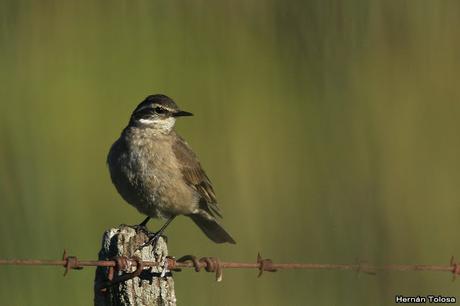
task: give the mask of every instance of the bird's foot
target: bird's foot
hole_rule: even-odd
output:
[[[139,250],[145,247],[145,246],[152,245],[153,252],[154,251],[155,251],[157,244],[159,238],[162,237],[167,244],[167,237],[163,235],[164,232],[167,226],[174,220],[175,216],[171,216],[166,222],[160,229],[158,232],[154,233],[148,233],[147,235],[149,239],[146,243],[142,244],[137,250]],[[149,221],[150,217],[148,217],[139,225],[144,225]]]
[[[157,246],[158,240],[160,237],[164,239],[167,243],[167,236],[161,234],[161,232],[158,232],[154,233],[150,232],[146,235],[148,236],[148,240],[146,242],[139,246],[137,250],[140,250],[147,246],[151,245],[153,251],[155,250]]]

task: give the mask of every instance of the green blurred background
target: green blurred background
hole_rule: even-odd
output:
[[[460,1],[241,1],[151,1],[62,1],[0,0],[0,258],[59,258],[63,248],[83,259],[96,258],[103,230],[121,223],[136,224],[144,217],[122,200],[111,184],[105,160],[109,148],[127,122],[132,109],[148,94],[164,93],[174,98],[181,107],[197,115],[180,121],[177,128],[196,151],[213,182],[225,217],[223,223],[237,241],[237,245],[214,245],[186,218],[179,218],[168,230],[170,253],[217,256],[224,260],[255,261],[257,252],[278,262],[352,263],[359,259],[372,263],[422,263],[447,264],[451,255],[460,256],[458,238],[460,207],[460,80]],[[393,305],[395,294],[417,295],[436,294],[460,296],[460,284],[445,273],[383,273],[373,276],[337,271],[282,271],[256,279],[256,271],[225,270],[223,283],[215,283],[213,275],[186,271],[175,275],[178,305]],[[92,305],[93,268],[72,273],[64,280],[61,268],[33,267],[0,267],[0,296],[4,305]]]

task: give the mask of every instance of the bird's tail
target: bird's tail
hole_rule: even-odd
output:
[[[211,220],[199,214],[192,214],[194,215],[189,215],[191,218],[206,235],[210,239],[216,243],[223,243],[227,242],[232,244],[236,243],[234,239],[218,224],[216,220]]]

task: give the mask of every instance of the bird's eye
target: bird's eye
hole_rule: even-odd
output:
[[[156,113],[161,114],[163,114],[167,112],[164,108],[159,107],[155,107],[154,109]]]

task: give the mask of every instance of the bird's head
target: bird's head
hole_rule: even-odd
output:
[[[165,95],[159,94],[147,96],[136,108],[131,115],[130,125],[155,129],[162,133],[169,133],[175,125],[176,118],[182,116],[191,116],[194,114],[180,110],[176,103],[170,98]]]

